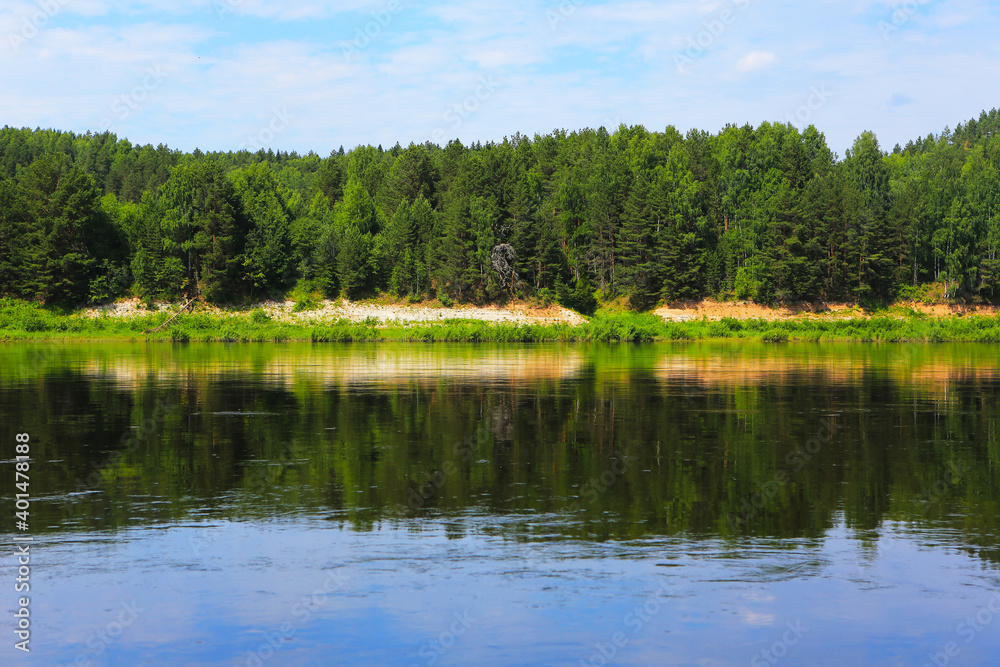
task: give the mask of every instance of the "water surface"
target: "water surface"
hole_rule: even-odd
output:
[[[530,664],[553,665],[994,664],[1000,649],[1000,479],[997,423],[1000,353],[994,345],[777,345],[720,343],[673,345],[232,345],[100,344],[0,346],[0,409],[5,443],[0,488],[13,506],[13,433],[32,434],[32,661],[39,664],[344,665]],[[3,563],[14,564],[12,511],[0,513]],[[0,659],[24,660],[8,638]],[[9,586],[4,607],[13,611],[17,596]],[[12,637],[9,613],[2,634]]]

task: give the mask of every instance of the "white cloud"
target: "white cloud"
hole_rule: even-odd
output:
[[[630,23],[639,24],[648,27],[652,24],[661,24],[665,22],[692,15],[690,8],[677,4],[666,3],[630,2],[628,3],[619,3],[596,6],[588,10],[594,17],[604,21],[620,23]]]
[[[769,51],[754,50],[746,55],[737,62],[736,69],[742,72],[749,72],[765,68],[775,63],[777,59],[774,53]]]
[[[775,617],[773,614],[757,612],[752,610],[742,610],[741,614],[744,622],[750,626],[766,627],[775,625]]]
[[[894,93],[889,100],[888,105],[894,107],[909,105],[913,104],[914,100],[910,96],[900,93]]]
[[[115,130],[135,142],[166,143],[179,149],[227,150],[268,125],[276,109],[295,116],[270,147],[324,153],[341,145],[422,141],[438,126],[465,141],[502,139],[505,135],[618,124],[616,119],[660,130],[670,123],[682,131],[694,127],[715,132],[728,123],[782,121],[804,103],[814,86],[824,84],[837,95],[810,119],[840,152],[864,129],[873,129],[887,146],[951,126],[997,104],[990,97],[1000,84],[1000,44],[992,39],[1000,21],[986,10],[975,20],[943,31],[933,22],[940,10],[921,5],[921,14],[884,40],[878,28],[891,5],[864,0],[828,0],[810,5],[783,0],[741,6],[730,0],[692,2],[507,0],[503,3],[398,0],[402,9],[349,60],[342,50],[389,0],[310,0],[293,6],[273,0],[123,0],[96,17],[103,0],[75,0],[15,50],[9,46],[9,34],[19,35],[31,2],[13,0],[0,11],[0,124],[52,127],[82,132],[96,129],[116,101],[143,82],[147,67],[161,67],[167,76]],[[443,115],[474,92],[483,76],[494,76],[503,84],[457,127]],[[950,0],[950,10],[965,14],[982,0]],[[678,75],[675,57],[690,53],[687,76]],[[715,23],[726,8],[734,13],[721,31]],[[213,3],[227,3],[234,11],[219,18]],[[698,49],[686,50],[701,33],[711,34]],[[570,6],[554,25],[546,14]],[[904,114],[893,105],[913,97]],[[926,89],[947,92],[926,98]]]

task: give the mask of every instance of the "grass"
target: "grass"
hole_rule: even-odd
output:
[[[444,322],[379,325],[377,321],[354,322],[343,320],[320,323],[286,323],[273,320],[260,308],[230,316],[201,313],[184,313],[164,328],[146,334],[167,322],[173,313],[167,311],[140,315],[134,318],[92,317],[45,308],[34,303],[0,298],[0,341],[77,340],[154,340],[180,342],[265,342],[310,341],[318,343],[387,341],[528,343],[533,342],[634,342],[742,339],[773,343],[802,342],[1000,342],[1000,317],[990,316],[951,317],[936,319],[896,310],[868,318],[837,319],[741,320],[726,318],[720,321],[698,320],[671,324],[652,314],[604,310],[582,325],[490,323],[478,320],[451,320]]]

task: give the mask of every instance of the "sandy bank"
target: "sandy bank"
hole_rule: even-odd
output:
[[[675,304],[658,308],[654,312],[667,321],[680,322],[703,319],[717,321],[724,318],[745,319],[761,319],[771,321],[794,319],[846,319],[867,318],[871,316],[858,306],[839,303],[796,304],[789,306],[770,307],[746,302],[718,302],[704,299],[704,301]],[[931,317],[948,317],[978,314],[996,316],[1000,311],[1000,307],[987,305],[948,305],[944,304],[928,305],[920,303],[911,302],[896,304],[887,314],[903,317],[912,311]]]
[[[534,324],[551,324],[564,323],[577,326],[586,320],[574,312],[556,305],[545,308],[534,308],[525,304],[480,307],[464,306],[447,308],[418,305],[387,305],[367,303],[354,303],[343,300],[334,301],[324,300],[317,309],[294,312],[295,301],[264,301],[253,307],[262,309],[275,321],[294,323],[314,323],[327,322],[345,319],[359,323],[373,318],[381,324],[400,323],[423,323],[462,319],[469,319],[497,323]],[[104,316],[130,318],[150,314],[136,298],[102,306],[85,309],[84,314],[91,317]],[[198,311],[223,316],[230,315],[234,316],[247,314],[250,308],[232,309],[218,308],[210,305],[198,304]],[[179,304],[157,304],[157,310],[177,311]]]

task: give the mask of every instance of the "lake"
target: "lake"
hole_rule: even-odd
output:
[[[0,345],[0,412],[4,617],[0,661],[52,665],[799,665],[996,665],[1000,642],[1000,349],[991,345],[775,345],[722,342],[644,345],[244,345],[96,344]],[[30,434],[30,528],[20,531],[15,514],[15,436]],[[30,656],[14,648],[15,612],[21,596],[30,596]],[[30,593],[15,593],[19,538],[30,536]]]

